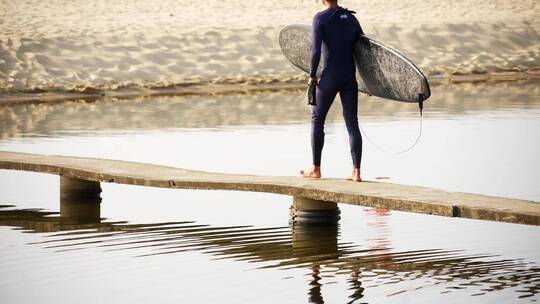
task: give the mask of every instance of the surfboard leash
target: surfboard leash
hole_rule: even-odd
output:
[[[421,87],[421,91],[418,95],[418,104],[421,118],[423,115],[423,103],[425,99],[425,96],[423,92],[423,90]]]
[[[395,152],[384,149],[378,145],[370,138],[362,127],[360,123],[359,122],[359,127],[361,131],[367,140],[378,150],[384,153],[396,155],[399,155],[407,152],[414,148],[418,143],[420,139],[422,134],[423,124],[423,117],[422,113],[423,107],[423,102],[419,102],[420,111],[419,126],[419,130],[418,135],[416,139],[413,144],[410,145],[410,146],[403,150]]]

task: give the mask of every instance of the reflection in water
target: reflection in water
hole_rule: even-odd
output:
[[[62,196],[60,198],[60,218],[64,219],[68,219],[76,223],[81,224],[90,224],[99,223],[101,220],[100,214],[101,214],[100,208],[101,198],[98,197],[94,198],[74,198]]]
[[[338,246],[339,230],[339,225],[307,225],[299,223],[292,226],[292,257],[301,257],[302,261],[298,260],[298,264],[305,263],[310,273],[308,297],[310,303],[324,303],[323,296],[321,290],[322,285],[321,280],[321,262],[339,259],[339,250]]]
[[[259,269],[271,268],[280,269],[307,269],[308,300],[313,303],[324,303],[324,278],[333,278],[345,275],[348,279],[351,303],[363,297],[365,290],[389,284],[409,283],[399,294],[427,287],[437,287],[440,293],[456,292],[468,289],[473,291],[475,296],[508,289],[513,298],[534,298],[540,291],[540,267],[519,259],[503,259],[495,255],[473,254],[463,250],[449,250],[434,248],[398,252],[394,252],[383,236],[372,245],[350,243],[341,238],[339,226],[302,226],[261,228],[250,226],[215,227],[190,221],[143,224],[130,224],[126,222],[110,222],[99,217],[99,202],[61,202],[67,205],[60,214],[41,210],[17,209],[13,206],[0,206],[0,226],[9,226],[32,233],[49,232],[42,241],[31,243],[55,251],[82,250],[94,248],[102,249],[104,255],[108,251],[124,251],[137,250],[136,257],[149,259],[153,256],[176,254],[188,251],[202,252],[217,258],[251,262]],[[375,210],[377,216],[374,225],[384,235],[386,210]]]
[[[302,102],[302,92],[275,92],[266,94],[248,95],[174,97],[144,97],[127,100],[108,99],[91,102],[76,101],[72,102],[0,105],[0,139],[6,140],[20,137],[80,135],[105,132],[116,133],[126,130],[132,131],[139,130],[163,130],[183,128],[210,128],[245,125],[272,125],[295,122],[308,122],[310,118],[308,107]],[[431,98],[426,102],[424,112],[426,116],[442,115],[446,117],[453,117],[479,111],[491,111],[521,109],[540,109],[540,82],[534,81],[523,83],[477,84],[473,83],[435,87]],[[375,97],[361,96],[359,110],[361,121],[369,121],[384,117],[407,116],[418,117],[417,105],[399,102],[383,101]],[[337,102],[327,117],[330,122],[343,119]]]
[[[373,244],[369,247],[383,251],[387,251],[391,246],[390,241],[387,236],[390,235],[390,228],[387,224],[386,217],[390,215],[390,210],[382,208],[375,208],[371,209],[366,209],[363,211],[374,216],[367,217],[373,220],[367,223],[367,225],[374,230],[377,237],[373,240]]]
[[[309,289],[308,296],[309,294],[308,302],[311,303],[324,303],[324,301],[321,292],[321,288],[322,284],[319,281],[321,280],[320,273],[320,265],[316,263],[312,263],[314,264],[310,265],[311,273],[312,280],[309,283]]]
[[[374,297],[379,300],[417,297],[421,300],[448,293],[451,301],[462,296],[475,296],[473,302],[506,302],[539,300],[540,270],[531,260],[538,261],[534,233],[523,235],[505,226],[486,241],[481,234],[483,225],[458,225],[450,218],[429,226],[415,217],[414,228],[405,223],[396,224],[396,218],[383,209],[359,210],[360,223],[344,220],[341,227],[279,227],[207,225],[192,220],[167,222],[161,209],[147,225],[127,222],[101,219],[99,202],[61,200],[60,213],[33,209],[20,210],[13,206],[0,208],[1,250],[0,268],[11,270],[1,283],[0,294],[18,295],[29,286],[15,274],[22,269],[44,281],[41,292],[70,279],[65,272],[90,271],[96,264],[88,263],[73,265],[80,259],[111,263],[86,282],[108,284],[111,272],[120,273],[131,265],[141,266],[149,276],[164,276],[153,267],[168,271],[169,263],[192,263],[184,270],[197,275],[181,277],[183,284],[196,276],[204,279],[181,288],[202,287],[211,278],[226,276],[227,281],[242,281],[236,286],[241,293],[250,279],[265,276],[258,284],[276,283],[290,291],[285,296],[300,296],[311,302],[371,302]],[[284,175],[305,158],[295,144],[307,134],[303,125],[295,130],[294,123],[307,123],[310,116],[299,91],[267,94],[234,96],[158,97],[117,100],[106,99],[93,102],[73,102],[0,105],[0,142],[5,148],[28,152],[80,155],[88,153],[93,157],[125,159],[212,171]],[[473,84],[437,86],[425,107],[426,122],[421,144],[415,152],[400,158],[390,158],[372,152],[367,144],[367,172],[392,177],[395,182],[419,184],[446,189],[536,199],[538,175],[535,138],[540,107],[540,82],[525,83]],[[375,140],[416,131],[417,105],[361,97],[359,113],[361,121],[379,120],[368,124]],[[437,238],[466,230],[472,228],[472,236],[463,241],[460,236],[441,240],[440,245],[417,245],[438,242]],[[256,269],[244,275],[208,271],[207,267],[219,269]],[[330,121],[342,120],[339,101],[328,116]],[[259,125],[282,125],[286,131],[262,132]],[[326,156],[338,159],[349,152],[328,149]],[[349,163],[336,163],[333,175],[349,169]],[[70,281],[64,285],[79,292],[89,288]],[[210,147],[220,147],[224,156],[207,164],[216,154]],[[248,289],[249,296],[271,296],[263,287],[263,292]],[[331,127],[334,142],[344,133],[338,127]],[[95,292],[108,297],[113,296],[106,285]],[[276,157],[260,162],[260,155],[286,155],[291,158]],[[166,288],[175,278],[170,276],[157,281]],[[1,226],[9,226],[33,235],[19,235]],[[5,195],[3,200],[26,200],[18,195]],[[154,288],[145,292],[144,297],[165,290]],[[31,280],[32,291],[40,287],[39,280]],[[276,278],[294,278],[294,282],[276,282]],[[256,125],[239,134],[243,128],[222,127]],[[216,285],[215,293],[232,293]],[[479,248],[500,241],[492,250]],[[136,212],[126,216],[130,221],[141,215]],[[4,182],[8,182],[15,173],[6,173]],[[434,233],[423,240],[424,229]],[[300,292],[291,287],[301,280]],[[15,292],[5,292],[11,281]],[[140,133],[159,130],[147,137]],[[77,137],[97,134],[95,139]],[[511,243],[525,248],[509,249]],[[248,141],[254,143],[252,149],[245,148]],[[463,244],[467,250],[452,250]],[[495,255],[489,252],[504,252],[505,256]],[[228,132],[212,132],[216,127]],[[504,178],[498,178],[498,172],[505,172]],[[224,162],[226,158],[244,160]],[[29,237],[31,244],[21,245]],[[122,136],[107,137],[103,133]]]

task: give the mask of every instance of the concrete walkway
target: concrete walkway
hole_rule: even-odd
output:
[[[167,188],[229,190],[263,192],[287,195],[321,201],[343,203],[452,217],[459,217],[535,225],[540,225],[540,203],[536,202],[456,192],[450,192],[429,188],[368,181],[359,183],[335,179],[308,180],[297,177],[277,177],[203,172],[156,165],[115,160],[31,154],[10,152],[0,152],[0,169],[20,170],[56,174],[66,177],[96,182],[105,182]]]

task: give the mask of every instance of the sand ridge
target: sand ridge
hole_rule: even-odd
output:
[[[271,1],[210,0],[198,5],[186,5],[181,1],[166,0],[152,1],[58,1],[21,0],[17,1],[0,1],[0,93],[55,91],[89,91],[144,87],[149,88],[196,84],[229,83],[265,83],[298,81],[306,77],[289,64],[279,49],[277,38],[281,26],[294,22],[308,22],[321,5],[313,1],[292,1],[278,5]],[[501,72],[520,72],[540,69],[540,5],[531,0],[505,1],[434,1],[427,3],[419,1],[379,1],[342,1],[342,5],[356,10],[366,32],[372,37],[399,49],[428,75],[441,75]]]

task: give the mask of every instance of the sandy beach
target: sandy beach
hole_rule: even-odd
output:
[[[322,9],[318,1],[294,1],[277,5],[270,1],[211,0],[199,5],[186,5],[180,1],[165,0],[155,1],[97,1],[90,3],[83,1],[49,1],[23,0],[19,1],[0,1],[0,94],[79,91],[80,92],[111,91],[122,89],[181,87],[192,85],[292,83],[305,80],[305,75],[286,61],[277,42],[278,31],[288,23],[309,23],[314,13]],[[426,75],[443,77],[497,73],[538,73],[540,66],[540,5],[534,0],[502,1],[437,1],[426,3],[418,1],[342,1],[341,5],[357,11],[357,16],[368,35],[400,50],[418,65]]]

